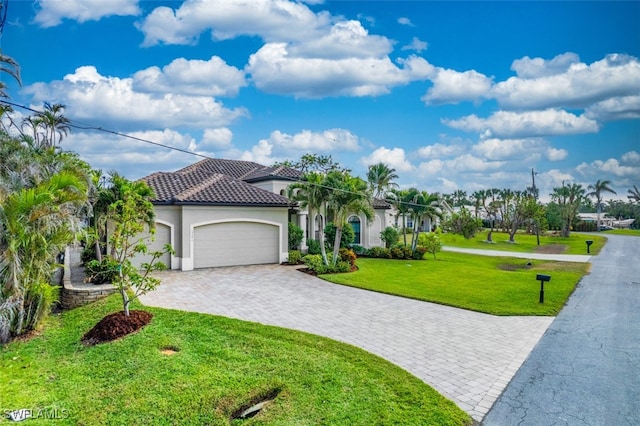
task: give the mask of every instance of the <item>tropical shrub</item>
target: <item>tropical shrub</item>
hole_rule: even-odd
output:
[[[476,233],[482,229],[482,220],[472,216],[469,210],[462,208],[459,213],[453,213],[449,218],[444,221],[443,226],[445,231],[462,235],[466,239],[470,239],[474,237]]]
[[[383,242],[385,242],[385,247],[390,248],[398,242],[400,238],[400,231],[394,227],[388,226],[379,234]]]
[[[427,251],[427,248],[422,246],[417,246],[415,251],[413,251],[413,257],[411,257],[415,260],[424,260],[424,256]]]
[[[354,270],[356,267],[356,261],[357,257],[354,251],[350,249],[345,248],[341,248],[339,251],[340,260],[346,262],[350,265],[351,270]]]
[[[85,263],[85,271],[86,281],[96,284],[113,283],[119,274],[119,264],[116,260],[109,256],[104,256],[101,262],[97,259],[91,260]]]
[[[309,239],[307,242],[308,248],[307,254],[312,255],[317,255],[321,254],[321,250],[320,243],[318,240],[313,239]]]
[[[385,248],[381,247],[373,247],[368,250],[367,256],[375,258],[382,258],[391,259],[392,255],[390,249]]]
[[[322,274],[327,272],[327,265],[325,265],[320,254],[309,254],[304,256],[302,260],[307,267],[318,274]]]
[[[390,251],[392,258],[397,259],[413,259],[413,251],[410,246],[396,245],[392,247],[391,246]]]
[[[348,222],[343,227],[340,240],[340,247],[342,248],[347,247],[354,242],[355,238],[355,233],[352,227]],[[334,243],[337,230],[335,223],[330,223],[325,226],[324,232],[325,236],[325,240],[328,246],[332,248],[333,242]]]
[[[288,263],[296,265],[301,263],[302,261],[302,255],[300,251],[298,250],[289,250],[288,257]]]
[[[352,265],[349,262],[341,260],[337,262],[335,267],[334,268],[333,267],[331,272],[342,273],[347,273],[352,271],[353,269]]]
[[[360,245],[354,244],[353,243],[350,247],[357,256],[366,256],[368,250],[364,247]]]
[[[293,223],[289,222],[288,225],[288,244],[289,250],[293,250],[298,249],[303,239],[304,232],[302,228]]]

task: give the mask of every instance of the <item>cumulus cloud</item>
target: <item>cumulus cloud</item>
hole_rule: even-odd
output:
[[[457,155],[463,152],[465,148],[460,145],[448,145],[437,143],[432,145],[424,146],[418,149],[418,155],[422,158],[428,159],[433,158],[435,159]]]
[[[142,12],[138,6],[138,0],[111,0],[107,1],[101,0],[38,0],[35,5],[36,13],[34,20],[39,25],[44,28],[57,26],[65,19],[75,20],[81,23],[88,21],[96,21],[102,18],[115,15],[120,16],[138,15]]]
[[[515,71],[518,77],[529,79],[561,74],[567,71],[572,65],[580,62],[579,56],[574,53],[569,52],[559,55],[549,60],[538,57],[533,59],[527,56],[513,61],[511,69]]]
[[[622,54],[611,54],[589,65],[576,61],[578,57],[570,53],[555,58],[548,63],[543,60],[535,67],[536,61],[526,58],[514,63],[512,67],[519,73],[519,77],[512,77],[505,81],[497,83],[492,90],[492,95],[502,107],[513,109],[537,109],[567,107],[584,108],[607,99],[635,94],[640,86],[640,63],[637,58]]]
[[[542,153],[548,154],[550,148],[548,141],[541,138],[505,139],[490,138],[481,141],[473,147],[473,152],[489,160],[519,160],[524,159],[539,158]]]
[[[640,95],[633,95],[608,99],[597,103],[587,108],[585,112],[585,116],[599,121],[610,121],[628,119],[636,119],[640,118]]]
[[[488,95],[492,86],[492,78],[486,76],[474,70],[460,72],[450,69],[437,68],[435,74],[429,78],[433,81],[433,86],[427,90],[426,94],[420,99],[427,104],[438,104],[457,103],[467,100],[477,100]]]
[[[208,128],[204,129],[202,139],[198,145],[198,149],[207,151],[211,150],[228,149],[232,147],[232,142],[233,134],[231,130],[225,127],[220,128]]]
[[[398,172],[411,172],[414,168],[411,163],[407,159],[404,149],[400,148],[395,148],[389,149],[385,147],[380,147],[375,150],[369,155],[361,159],[361,161],[365,166],[382,162],[393,168]]]
[[[427,49],[428,45],[428,43],[424,41],[422,41],[418,38],[417,37],[413,37],[411,43],[402,47],[401,50],[405,51],[406,50],[414,50],[419,53]]]
[[[284,158],[276,157],[272,156],[273,148],[273,144],[267,140],[260,140],[257,145],[253,146],[250,150],[245,151],[239,155],[239,159],[246,161],[253,161],[261,164],[268,165],[272,164],[283,159]]]
[[[184,58],[177,58],[161,69],[155,66],[136,72],[133,76],[132,86],[133,90],[150,93],[179,93],[187,95],[204,96],[236,96],[240,88],[246,86],[246,82],[244,72],[228,64],[218,56],[213,56],[208,60],[188,60]]]
[[[314,13],[303,3],[280,0],[187,0],[177,9],[161,6],[156,8],[137,25],[144,35],[143,46],[150,46],[161,43],[168,44],[194,44],[203,31],[210,30],[213,39],[220,40],[230,39],[242,35],[258,36],[267,41],[281,41],[308,40],[318,37],[331,23],[331,17],[327,12]]]
[[[415,26],[412,22],[408,17],[399,17],[397,21],[399,24],[407,26],[411,26],[411,27]]]
[[[92,66],[79,67],[73,74],[66,75],[62,81],[54,81],[50,83],[37,83],[25,88],[25,92],[33,96],[32,101],[38,104],[47,101],[61,102],[67,106],[66,112],[70,118],[78,119],[95,123],[116,122],[119,128],[132,128],[157,127],[158,122],[165,126],[206,127],[227,125],[240,117],[248,115],[244,108],[229,109],[210,97],[192,96],[169,93],[157,96],[146,93],[136,92],[133,87],[133,79],[103,76]]]
[[[547,160],[554,162],[557,161],[561,161],[567,158],[568,156],[568,151],[564,149],[558,149],[551,147],[549,147],[546,151],[546,156]]]
[[[640,179],[640,167],[622,164],[618,159],[610,158],[606,160],[596,160],[590,163],[584,162],[577,166],[576,170],[586,176],[593,176],[600,175],[603,173],[609,174],[617,177],[630,178],[636,180]]]
[[[102,133],[73,132],[61,142],[62,148],[74,151],[94,168],[100,169],[105,173],[111,170],[116,170],[130,179],[137,179],[158,171],[167,171],[176,170],[198,160],[198,158],[190,154],[172,150],[124,137]],[[196,142],[190,135],[181,133],[168,129],[159,131],[133,132],[127,134],[131,136],[189,151],[193,150],[196,146]]]
[[[493,135],[500,138],[527,137],[535,137],[555,135],[566,135],[598,132],[599,126],[597,122],[582,115],[578,116],[562,110],[552,109],[538,111],[515,112],[511,111],[499,111],[493,114],[488,118],[480,118],[474,114],[453,120],[447,119],[442,120],[443,124],[456,129]]]
[[[621,158],[622,163],[630,165],[639,166],[640,168],[640,154],[636,151],[630,151],[625,153],[624,153]]]
[[[389,93],[391,87],[407,84],[412,81],[425,79],[433,67],[423,58],[413,56],[401,62],[402,68],[394,65],[388,57],[378,58],[370,57],[364,58],[350,57],[339,59],[293,57],[289,55],[287,43],[267,43],[250,57],[246,70],[251,74],[253,83],[261,90],[271,93],[288,94],[305,98],[318,98],[330,96],[374,96]]]
[[[304,130],[296,134],[292,135],[277,130],[271,133],[268,142],[279,149],[287,152],[298,151],[303,153],[310,152],[358,151],[359,147],[358,137],[347,130],[338,128],[325,130],[321,132],[313,132],[308,130]]]

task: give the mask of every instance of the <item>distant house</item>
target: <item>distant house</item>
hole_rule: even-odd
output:
[[[281,263],[288,258],[288,222],[293,222],[304,230],[303,251],[307,246],[306,242],[310,238],[317,239],[326,222],[326,218],[317,214],[313,221],[308,219],[308,212],[300,209],[286,197],[288,185],[302,177],[299,171],[286,167],[270,167],[247,161],[219,159],[206,159],[174,172],[157,172],[142,179],[155,191],[153,202],[156,212],[156,239],[151,245],[152,250],[158,249],[168,243],[176,250],[174,255],[167,254],[162,261],[172,269],[189,270],[200,268],[257,264]],[[379,233],[394,220],[390,205],[382,200],[375,200],[373,205],[375,213],[373,220],[369,221],[362,215],[352,215],[348,220],[357,235],[355,243],[368,247],[383,245]],[[138,258],[137,263],[143,262],[145,258]]]

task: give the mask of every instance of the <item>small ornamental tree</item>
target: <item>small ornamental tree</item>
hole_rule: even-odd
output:
[[[478,231],[482,229],[482,221],[478,218],[474,217],[466,208],[462,208],[459,213],[454,213],[445,221],[443,225],[446,231],[464,236],[465,239],[472,239]]]
[[[436,261],[436,254],[441,251],[442,247],[442,243],[440,239],[436,233],[431,232],[429,233],[423,233],[419,234],[418,242],[418,246],[424,247],[428,253],[432,254]]]
[[[389,248],[394,245],[399,241],[400,237],[400,232],[396,227],[387,226],[380,234],[381,239],[385,244],[385,248]]]
[[[122,298],[124,315],[129,317],[129,306],[131,301],[148,292],[153,290],[160,284],[160,280],[150,276],[150,272],[165,269],[167,266],[157,260],[167,252],[173,253],[172,247],[166,244],[163,251],[149,252],[145,230],[153,237],[155,233],[154,208],[150,200],[153,194],[152,190],[143,182],[130,182],[123,186],[122,198],[109,205],[108,215],[109,221],[115,225],[109,240],[111,247],[111,254],[117,265],[118,273],[113,281],[113,285],[117,287]],[[131,259],[137,255],[150,255],[150,260],[142,264],[140,270],[132,264]],[[133,292],[133,297],[129,297],[128,290]]]
[[[303,239],[304,233],[303,229],[295,224],[289,221],[288,226],[288,246],[289,250],[294,250],[298,249]]]

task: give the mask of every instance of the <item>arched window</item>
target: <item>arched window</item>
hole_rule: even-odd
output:
[[[355,235],[354,242],[356,244],[362,244],[361,241],[361,223],[360,219],[356,216],[353,216],[349,217],[348,222],[351,226],[353,230]]]

